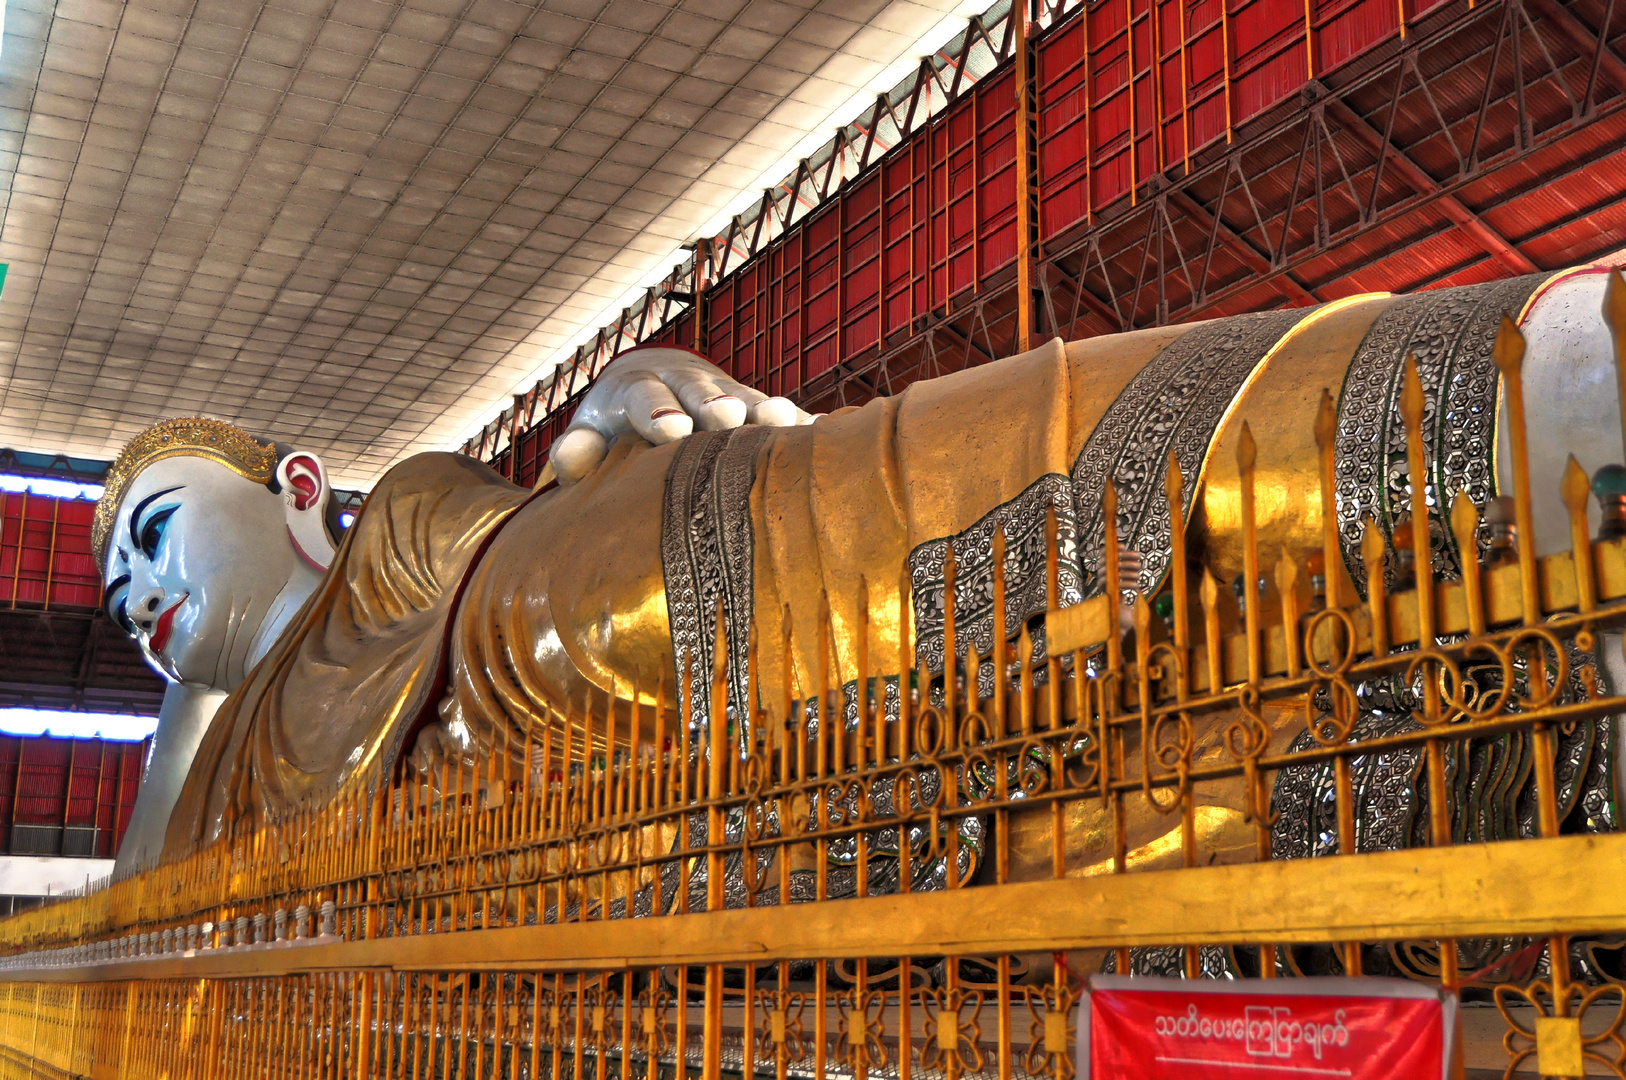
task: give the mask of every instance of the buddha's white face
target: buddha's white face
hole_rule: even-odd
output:
[[[281,494],[202,457],[182,456],[156,462],[137,475],[118,508],[104,572],[104,602],[109,615],[133,635],[151,664],[172,680],[225,691],[234,689],[268,648],[288,618],[320,580],[332,547],[308,553],[297,541],[293,524],[311,508],[293,505],[324,500],[327,493],[318,473],[315,492],[288,488]]]

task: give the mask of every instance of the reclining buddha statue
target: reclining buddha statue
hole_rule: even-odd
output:
[[[1030,627],[1036,654],[1045,648],[1036,616],[1104,591],[1106,485],[1115,485],[1123,597],[1156,596],[1170,569],[1172,530],[1183,530],[1187,554],[1224,583],[1242,579],[1238,492],[1234,452],[1245,420],[1257,437],[1256,504],[1260,548],[1302,559],[1322,546],[1315,423],[1324,388],[1336,399],[1337,522],[1348,567],[1357,569],[1365,520],[1391,535],[1408,504],[1406,442],[1397,406],[1406,358],[1414,355],[1425,391],[1426,473],[1436,508],[1460,490],[1482,506],[1510,484],[1498,471],[1499,380],[1490,350],[1504,315],[1519,322],[1529,343],[1524,378],[1537,506],[1535,536],[1516,538],[1546,554],[1570,540],[1555,481],[1571,448],[1585,448],[1589,471],[1622,459],[1611,335],[1600,313],[1608,272],[1588,268],[1409,295],[1365,294],[1318,305],[1062,343],[912,385],[900,394],[816,418],[734,382],[694,352],[645,345],[614,359],[584,401],[534,492],[464,455],[419,454],[382,477],[348,530],[340,528],[320,457],[207,419],[164,420],[131,440],[110,471],[93,532],[110,614],[134,636],[150,662],[172,681],[118,871],[126,872],[404,767],[429,768],[443,754],[473,755],[565,720],[587,695],[648,704],[661,686],[695,722],[710,715],[710,672],[721,641],[729,706],[744,706],[746,641],[776,640],[790,611],[790,653],[763,650],[759,686],[818,683],[821,604],[827,602],[837,686],[896,672],[900,634],[912,634],[916,667],[935,674]],[[1588,828],[1614,827],[1614,736],[1603,722],[1579,734],[1566,811]],[[1203,790],[1205,846],[1249,859],[1254,845],[1236,790]],[[1171,520],[1162,470],[1172,454],[1187,478],[1180,521]],[[1004,610],[993,610],[991,536],[1005,534]],[[1452,576],[1465,556],[1439,521],[1435,571]],[[953,547],[955,634],[946,635],[945,560]],[[1132,844],[1154,840],[1169,822],[1131,822]],[[1081,849],[1068,862],[1087,873],[1106,853]],[[1296,806],[1287,769],[1277,799]],[[1279,750],[1303,731],[1282,721]],[[867,672],[856,627],[867,626]],[[859,620],[861,586],[873,615]]]

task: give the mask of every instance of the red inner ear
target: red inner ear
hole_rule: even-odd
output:
[[[286,466],[288,485],[292,492],[296,509],[304,511],[315,505],[321,489],[317,463],[307,456],[299,455],[289,459]]]

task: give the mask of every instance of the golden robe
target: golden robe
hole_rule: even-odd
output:
[[[799,696],[817,686],[817,613],[826,594],[835,631],[835,685],[915,664],[898,649],[900,583],[913,555],[985,523],[1055,478],[1071,479],[1083,551],[1092,497],[1077,478],[1098,466],[1144,507],[1124,540],[1155,556],[1157,498],[1167,458],[1135,453],[1153,445],[1186,455],[1188,542],[1222,581],[1240,570],[1235,449],[1242,422],[1251,420],[1259,447],[1256,489],[1262,551],[1303,557],[1322,543],[1313,425],[1324,387],[1336,394],[1378,325],[1385,357],[1427,329],[1418,298],[1367,296],[1310,309],[1041,346],[1029,353],[910,386],[902,393],[795,428],[758,430],[749,443],[750,595],[729,598],[730,610],[748,610],[764,648],[761,686],[780,686],[778,638],[788,609],[792,626],[791,678]],[[391,471],[362,510],[325,581],[284,638],[221,709],[197,758],[171,824],[166,852],[212,838],[237,817],[270,816],[393,762],[411,731],[433,714],[468,724],[482,743],[553,722],[591,695],[649,702],[658,684],[674,685],[674,645],[662,533],[672,474],[687,441],[653,448],[630,436],[615,442],[605,463],[580,483],[531,497],[472,460],[440,454],[414,458]],[[1199,792],[1208,846],[1250,848],[1236,791]],[[869,672],[859,673],[853,634],[861,581],[870,603]],[[1130,835],[1145,864],[1167,861],[1156,845],[1169,822],[1151,819]],[[1215,354],[1232,367],[1207,381],[1180,381]],[[1449,349],[1489,349],[1482,327],[1473,331]],[[1193,343],[1178,370],[1158,369],[1191,334]],[[1472,316],[1482,323],[1504,294],[1486,292]],[[1118,456],[1092,462],[1106,438]],[[917,602],[932,585],[916,571]]]
[[[324,581],[299,612],[279,642],[220,707],[202,741],[169,823],[165,856],[219,836],[223,828],[247,814],[274,817],[299,803],[328,796],[349,780],[394,759],[409,728],[434,704],[444,679],[448,626],[459,588],[472,561],[496,527],[523,503],[528,493],[499,479],[487,466],[460,454],[423,454],[394,467],[377,485],[340,545]]]

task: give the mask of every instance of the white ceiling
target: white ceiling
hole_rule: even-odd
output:
[[[725,207],[810,136],[850,117],[834,114],[914,48],[961,0],[543,0],[268,0],[7,0],[0,60],[0,262],[10,263],[0,302],[0,446],[108,458],[138,429],[167,415],[208,414],[323,454],[341,485],[366,485],[405,453],[452,446]]]

